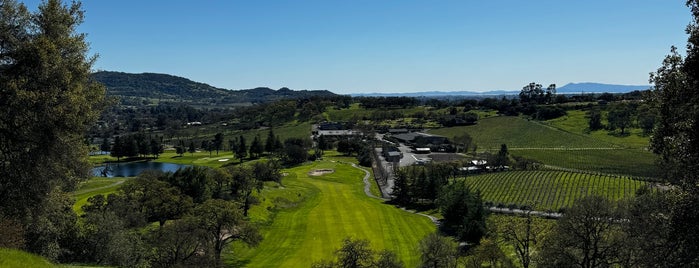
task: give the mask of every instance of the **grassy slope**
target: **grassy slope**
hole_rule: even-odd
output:
[[[445,136],[451,138],[462,134],[467,133],[472,137],[480,150],[498,150],[501,144],[507,144],[509,149],[524,148],[606,148],[619,147],[617,145],[607,142],[589,138],[581,134],[576,134],[564,131],[518,117],[504,116],[492,117],[479,120],[478,124],[470,126],[462,126],[445,128],[430,130],[430,133]]]
[[[527,205],[535,204],[537,209],[550,209],[555,210],[559,208],[571,206],[575,200],[583,196],[593,194],[602,196],[612,200],[617,200],[633,196],[638,188],[645,184],[644,182],[632,180],[627,177],[620,177],[586,174],[558,171],[511,171],[485,174],[467,177],[466,182],[473,187],[481,191],[484,200],[496,203],[508,204]]]
[[[428,218],[406,212],[383,203],[379,200],[368,198],[363,191],[362,179],[364,172],[342,163],[326,161],[320,161],[287,170],[289,174],[284,180],[285,189],[266,189],[264,203],[277,196],[287,194],[286,199],[302,200],[294,206],[281,210],[275,214],[260,212],[260,209],[268,210],[264,205],[255,207],[253,220],[266,223],[262,229],[265,239],[258,247],[252,248],[236,245],[231,253],[239,258],[230,262],[249,267],[308,267],[315,261],[332,258],[334,250],[339,247],[342,239],[348,236],[370,240],[372,248],[379,250],[385,248],[392,250],[410,267],[415,266],[418,261],[416,246],[422,237],[436,229]],[[326,168],[336,169],[334,173],[318,177],[307,176],[309,170]],[[274,217],[273,221],[268,220]]]
[[[642,131],[637,128],[632,128],[627,130],[631,134],[624,136],[612,135],[616,133],[605,130],[587,131],[588,124],[588,120],[585,116],[586,111],[578,110],[571,110],[566,116],[546,121],[545,123],[555,127],[572,133],[589,135],[591,137],[600,140],[624,146],[630,148],[642,149],[648,147],[649,142],[649,138],[642,135]]]
[[[106,178],[95,177],[85,182],[83,182],[73,194],[76,201],[73,206],[73,210],[80,215],[82,212],[82,206],[86,204],[89,197],[100,194],[105,195],[115,192],[118,188],[126,179],[124,178]]]
[[[39,268],[44,267],[58,267],[40,256],[18,250],[2,248],[0,248],[0,267],[35,267]]]

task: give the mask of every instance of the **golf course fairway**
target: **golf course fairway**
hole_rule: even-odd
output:
[[[234,266],[255,267],[310,267],[312,263],[324,259],[334,259],[334,253],[340,246],[343,239],[347,237],[369,240],[371,248],[376,251],[386,249],[394,251],[407,267],[414,267],[419,263],[418,242],[426,235],[436,230],[436,226],[426,217],[407,212],[393,206],[385,204],[380,200],[368,197],[363,190],[363,179],[365,172],[348,164],[324,160],[285,170],[287,174],[283,179],[284,186],[274,189],[265,188],[261,194],[262,203],[251,210],[252,221],[258,222],[264,239],[257,247],[249,248],[240,244],[234,244],[226,253],[227,264]],[[294,200],[298,200],[294,205],[278,209],[276,213],[269,213],[274,209],[264,204],[270,200]],[[332,170],[332,173],[314,176],[308,174],[315,170]]]

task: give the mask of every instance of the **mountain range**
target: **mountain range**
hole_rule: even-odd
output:
[[[106,85],[108,96],[115,96],[122,99],[157,101],[167,101],[206,105],[230,105],[266,102],[282,99],[291,99],[306,98],[314,96],[338,96],[336,94],[327,90],[292,90],[285,87],[277,90],[264,87],[259,87],[251,89],[233,90],[219,88],[203,83],[190,80],[186,78],[166,74],[150,73],[142,73],[138,74],[109,71],[100,71],[92,74],[92,78]],[[557,93],[564,94],[597,93],[625,93],[637,90],[646,90],[652,86],[646,85],[620,85],[584,82],[586,83],[570,83],[557,89]],[[496,90],[487,92],[465,91],[429,91],[405,93],[366,93],[350,94],[354,96],[397,96],[420,97],[467,96],[517,95],[520,90]]]
[[[652,87],[649,85],[620,85],[586,82],[581,83],[569,83],[557,89],[557,93],[562,94],[599,93],[626,93],[638,90],[645,90]],[[364,93],[350,94],[353,96],[397,96],[420,97],[458,96],[480,96],[513,95],[519,94],[520,90],[495,90],[493,91],[480,92],[472,91],[430,91],[403,93]]]
[[[282,99],[292,99],[305,98],[313,96],[337,96],[328,90],[294,90],[283,88],[276,90],[264,87],[239,90],[230,90],[216,87],[203,83],[193,81],[186,78],[166,74],[150,73],[142,73],[138,74],[108,71],[100,71],[92,74],[92,78],[106,86],[108,96],[115,96],[122,99],[181,102],[195,104],[218,104],[223,105],[256,103],[272,101]]]

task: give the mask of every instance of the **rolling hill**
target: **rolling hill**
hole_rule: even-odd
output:
[[[108,71],[93,72],[92,78],[106,86],[108,95],[123,98],[147,99],[161,101],[172,101],[194,103],[234,104],[239,103],[257,103],[285,99],[307,98],[313,96],[335,96],[336,94],[326,90],[292,90],[284,87],[278,90],[262,87],[252,89],[232,90],[219,88],[203,83],[193,81],[186,78],[166,74],[148,73],[137,74]]]

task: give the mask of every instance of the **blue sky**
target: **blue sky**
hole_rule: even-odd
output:
[[[691,17],[684,0],[608,0],[570,1],[566,0],[420,1],[359,0],[355,1],[229,1],[186,1],[84,0],[86,18],[79,30],[87,34],[93,53],[100,54],[94,69],[137,73],[144,72],[168,73],[228,89],[242,89],[263,86],[273,88],[288,87],[294,89],[325,89],[338,93],[382,92],[516,90],[533,81],[543,84],[555,83],[561,86],[570,82],[594,82],[637,85],[648,83],[648,73],[657,69],[672,45],[684,48],[687,37],[684,30]],[[24,1],[31,9],[35,9],[39,1]]]

